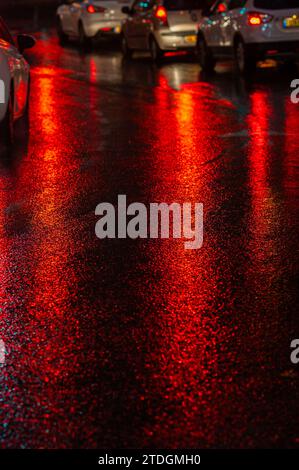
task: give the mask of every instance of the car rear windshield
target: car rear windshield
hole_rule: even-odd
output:
[[[274,10],[287,9],[294,9],[299,8],[299,0],[255,0],[253,5],[257,8]]]
[[[165,8],[169,11],[193,10],[198,10],[203,9],[206,5],[206,1],[200,0],[164,0],[164,4]]]

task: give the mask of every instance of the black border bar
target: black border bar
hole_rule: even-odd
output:
[[[188,466],[195,468],[215,468],[224,469],[237,468],[241,470],[245,468],[255,469],[259,464],[268,469],[275,468],[292,468],[299,468],[299,449],[281,450],[277,449],[271,450],[224,450],[212,449],[206,450],[196,449],[176,450],[172,449],[154,450],[132,450],[128,449],[106,450],[101,449],[95,450],[4,450],[0,451],[0,468],[24,467],[33,468],[52,468],[59,467],[88,469],[97,468],[109,467],[126,468],[147,468],[154,465],[159,467]],[[129,467],[127,459],[131,459]],[[99,464],[104,460],[105,464]]]

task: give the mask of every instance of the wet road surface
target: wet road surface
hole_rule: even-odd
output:
[[[298,415],[299,409],[298,368],[290,363],[290,342],[299,335],[297,283],[298,263],[298,142],[299,106],[291,103],[289,83],[294,77],[273,69],[259,71],[249,84],[234,77],[231,66],[220,66],[213,78],[204,78],[192,58],[170,59],[159,68],[143,57],[124,63],[117,49],[82,54],[73,46],[62,49],[54,36],[43,33],[35,50],[28,55],[32,66],[32,93],[28,140],[24,134],[9,155],[0,155],[0,335],[7,347],[6,365],[0,368],[0,446],[10,448],[139,447],[294,447],[299,445]],[[129,202],[203,202],[205,210],[204,244],[201,250],[188,251],[181,240],[98,240],[95,236],[95,206],[101,202],[117,203],[117,194],[126,194]]]

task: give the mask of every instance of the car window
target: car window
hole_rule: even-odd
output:
[[[0,39],[1,39],[13,45],[15,45],[14,41],[9,31],[2,18],[0,16]]]
[[[228,5],[228,9],[231,10],[236,9],[243,8],[247,2],[247,0],[231,0]]]
[[[257,8],[274,10],[285,9],[299,8],[299,0],[255,0],[253,5]]]
[[[205,8],[207,4],[206,0],[164,0],[163,4],[168,11],[174,11],[193,10],[199,10]]]

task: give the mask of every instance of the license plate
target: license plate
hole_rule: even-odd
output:
[[[117,34],[121,33],[121,26],[116,26],[115,29],[115,33]]]
[[[296,17],[285,18],[283,22],[283,26],[286,28],[299,28],[299,17],[295,16]]]
[[[185,41],[190,44],[195,44],[196,42],[196,35],[188,35],[190,36],[185,36]]]

